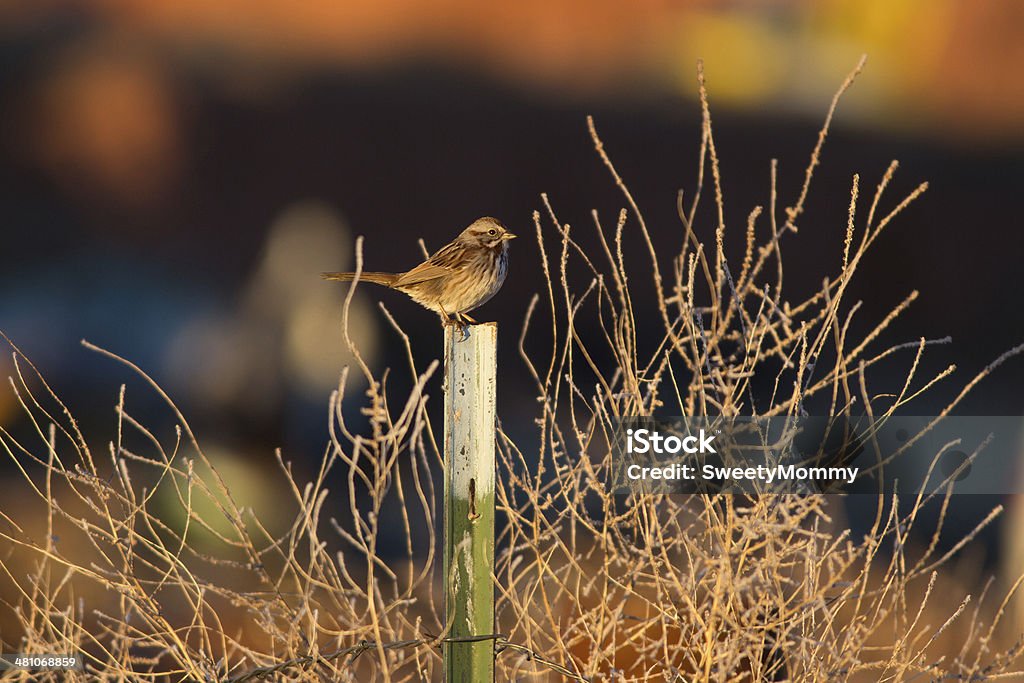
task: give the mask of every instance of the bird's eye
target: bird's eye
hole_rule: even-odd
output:
[[[488,234],[492,236],[496,235],[496,230],[494,229],[490,229],[489,231],[488,229]]]

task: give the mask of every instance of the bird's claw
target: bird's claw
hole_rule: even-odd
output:
[[[456,341],[463,342],[469,338],[469,333],[468,329],[470,324],[459,317],[449,317],[445,319],[444,324],[458,327],[462,337]]]

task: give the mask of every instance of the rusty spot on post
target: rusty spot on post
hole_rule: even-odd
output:
[[[469,482],[469,508],[468,519],[472,521],[477,519],[481,516],[477,511],[476,478],[471,478]]]

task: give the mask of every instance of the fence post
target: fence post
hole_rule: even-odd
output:
[[[444,396],[444,457],[445,461],[443,559],[446,623],[450,625],[449,638],[494,634],[494,598],[492,580],[494,557],[495,404],[496,390],[496,322],[469,326],[466,337],[457,326],[444,327],[445,373]],[[473,642],[447,642],[443,648],[445,681],[449,683],[486,683],[494,680],[494,640]]]

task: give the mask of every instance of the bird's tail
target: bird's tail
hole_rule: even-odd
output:
[[[385,286],[390,288],[398,278],[397,274],[381,272],[363,272],[358,274],[360,282],[368,282]],[[323,279],[345,282],[353,281],[356,277],[356,273],[352,272],[328,272],[322,274]]]

